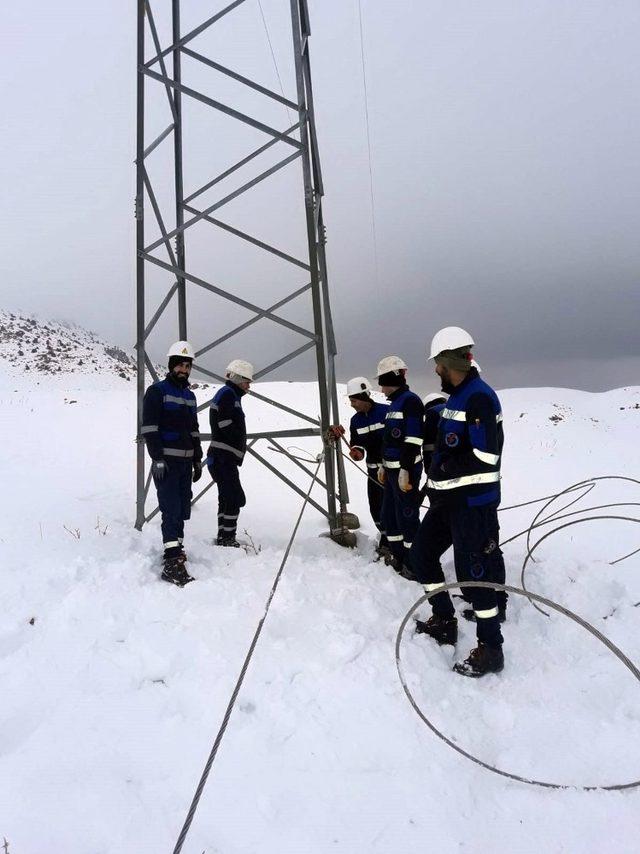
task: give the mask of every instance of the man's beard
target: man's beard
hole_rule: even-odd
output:
[[[451,394],[455,391],[455,387],[449,378],[441,377],[441,390],[447,394]]]
[[[189,384],[189,375],[177,374],[176,372],[172,372],[174,378],[177,384],[183,387],[187,387]]]

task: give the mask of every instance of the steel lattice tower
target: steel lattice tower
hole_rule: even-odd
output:
[[[341,448],[324,441],[328,426],[339,421],[334,362],[336,351],[329,298],[322,203],[323,188],[314,115],[309,49],[310,26],[306,0],[289,0],[296,94],[290,99],[198,52],[200,37],[244,5],[248,0],[235,0],[186,33],[181,32],[181,0],[158,0],[153,6],[171,7],[170,44],[163,48],[150,0],[138,0],[137,65],[136,247],[138,444],[137,449],[137,529],[158,512],[145,510],[152,472],[145,472],[145,449],[141,434],[142,408],[146,371],[158,379],[149,350],[159,320],[173,314],[172,328],[180,340],[188,338],[188,306],[196,293],[222,298],[231,311],[232,304],[249,313],[249,318],[231,327],[205,346],[197,348],[193,373],[224,383],[224,377],[206,365],[214,350],[259,322],[263,332],[294,332],[304,342],[255,371],[256,380],[308,351],[315,351],[320,414],[318,419],[252,390],[250,395],[300,419],[304,426],[285,430],[271,430],[248,434],[248,452],[302,496],[304,491],[263,457],[254,446],[261,440],[267,440],[309,475],[310,471],[283,448],[277,440],[305,436],[322,436],[326,451],[324,463],[326,502],[309,502],[327,518],[330,530],[335,533],[345,524],[348,498]],[[189,266],[188,237],[199,222],[236,238],[238,254],[250,245],[304,273],[304,283],[265,308],[244,297],[237,287],[214,284]],[[306,225],[306,250],[301,258],[219,218],[221,209],[240,196],[254,192],[295,161],[301,161],[299,201]],[[190,161],[183,139],[186,124],[183,120],[187,99],[234,120],[239,128],[266,136],[265,142],[197,187],[185,189],[185,170]],[[217,72],[263,98],[278,103],[297,120],[282,131],[185,83],[182,64],[185,59]],[[168,125],[149,142],[145,136],[151,86],[165,91]],[[164,177],[161,188],[152,179],[147,165],[154,152],[165,150],[173,140],[172,156],[167,159],[173,174]],[[147,317],[150,270],[157,277],[159,268],[166,276],[157,308]],[[306,300],[308,317],[305,325],[288,320],[278,311],[293,301]],[[247,181],[245,171],[250,165],[284,147],[288,154]],[[203,204],[200,197],[231,177],[240,185],[211,203]],[[149,217],[159,236],[151,241],[145,234],[145,222]],[[173,189],[170,204],[162,204],[160,197],[170,183]],[[211,487],[211,483],[194,498],[194,503]],[[213,258],[208,265],[215,271],[217,262]],[[206,141],[215,148],[215,138]],[[203,442],[211,436],[202,432]]]

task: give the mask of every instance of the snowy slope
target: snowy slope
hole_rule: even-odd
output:
[[[249,500],[240,522],[262,548],[257,557],[213,548],[215,487],[195,508],[186,539],[195,583],[182,590],[158,582],[160,542],[157,518],[140,533],[134,530],[135,395],[133,386],[114,371],[25,373],[12,369],[0,377],[4,453],[0,457],[2,592],[0,623],[0,838],[7,837],[10,854],[155,854],[172,850],[298,512],[300,500],[251,458],[241,470]],[[362,519],[358,550],[346,552],[322,536],[322,518],[308,509],[185,847],[186,854],[280,854],[284,853],[401,854],[408,851],[591,852],[638,850],[640,792],[554,791],[513,783],[471,764],[433,736],[410,708],[395,672],[394,645],[398,624],[422,590],[372,561],[373,527],[367,516],[363,476],[347,463],[353,508]],[[505,629],[507,664],[504,674],[475,682],[450,673],[451,654],[406,634],[402,649],[404,668],[416,698],[436,725],[465,749],[512,773],[571,784],[614,784],[640,778],[640,684],[600,643],[560,614],[546,619],[521,598],[514,599]],[[640,388],[598,394],[552,389],[512,390],[501,393],[505,414],[504,506],[551,493],[590,476],[639,473]],[[634,662],[640,659],[640,556],[611,567],[608,562],[640,546],[640,527],[626,522],[601,521],[566,529],[543,543],[528,573],[529,587],[573,609],[610,637]],[[314,389],[306,384],[258,384],[257,390],[317,414]],[[586,507],[613,501],[640,502],[637,484],[603,483],[581,503]],[[246,407],[250,427],[291,425],[290,417],[248,397]],[[526,528],[538,505],[502,513],[503,537]],[[522,538],[505,547],[509,582],[517,585],[525,547]],[[466,655],[474,636],[466,623],[458,652]],[[262,444],[262,454],[284,470],[290,465]],[[200,403],[210,398],[213,388],[200,388]],[[624,507],[619,515],[638,516],[635,507]]]

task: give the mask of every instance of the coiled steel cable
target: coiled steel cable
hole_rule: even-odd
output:
[[[535,600],[568,617],[588,631],[609,649],[619,659],[638,681],[640,681],[640,671],[630,659],[614,644],[591,624],[568,609],[545,597],[517,587],[489,582],[458,581],[446,584],[436,590],[427,593],[414,603],[404,617],[397,633],[395,646],[396,666],[403,689],[413,709],[432,732],[451,748],[474,763],[498,775],[523,783],[551,789],[575,789],[584,791],[603,790],[614,791],[634,789],[640,786],[640,779],[626,783],[605,785],[578,785],[543,781],[529,778],[500,769],[493,765],[480,759],[461,747],[442,733],[423,712],[412,695],[403,672],[400,652],[403,633],[406,625],[416,610],[433,596],[444,591],[456,588],[475,587],[492,588],[513,594],[526,596],[530,601]]]

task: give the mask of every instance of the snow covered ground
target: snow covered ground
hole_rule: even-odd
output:
[[[241,469],[249,502],[240,522],[261,549],[257,556],[213,548],[215,487],[195,506],[186,541],[194,583],[181,590],[159,582],[159,520],[134,531],[135,394],[133,383],[113,372],[24,374],[7,363],[0,378],[2,421],[0,547],[2,555],[0,637],[0,830],[13,854],[153,854],[172,850],[296,518],[301,501],[252,458]],[[640,793],[541,789],[500,778],[464,759],[431,734],[407,703],[395,669],[394,644],[399,623],[422,591],[372,559],[374,530],[366,509],[364,477],[347,463],[353,508],[363,521],[357,550],[345,551],[324,537],[321,516],[308,508],[184,850],[185,854],[355,854],[421,852],[637,852],[640,827]],[[514,596],[505,630],[507,664],[502,675],[474,681],[450,673],[452,654],[406,632],[402,648],[404,671],[426,715],[461,747],[513,774],[581,786],[624,783],[640,778],[640,684],[595,638],[558,613],[544,618],[523,598]],[[553,493],[578,480],[605,474],[639,475],[640,388],[597,394],[554,389],[512,390],[501,393],[505,413],[504,506]],[[609,636],[635,663],[640,660],[640,554],[612,567],[608,562],[640,546],[640,526],[620,521],[600,521],[568,528],[543,543],[528,571],[529,588],[568,606]],[[581,502],[584,507],[615,501],[640,502],[640,486],[619,481],[603,483]],[[258,384],[256,390],[317,413],[312,387],[304,384]],[[251,429],[290,424],[287,416],[248,398],[245,406]],[[504,538],[525,528],[540,505],[501,513]],[[518,586],[525,545],[522,538],[505,547],[509,582]],[[473,626],[462,622],[461,655],[473,645]],[[261,444],[262,453],[283,470],[290,464]],[[619,515],[640,517],[635,507],[621,507]],[[211,397],[211,387],[197,390],[200,403]]]

